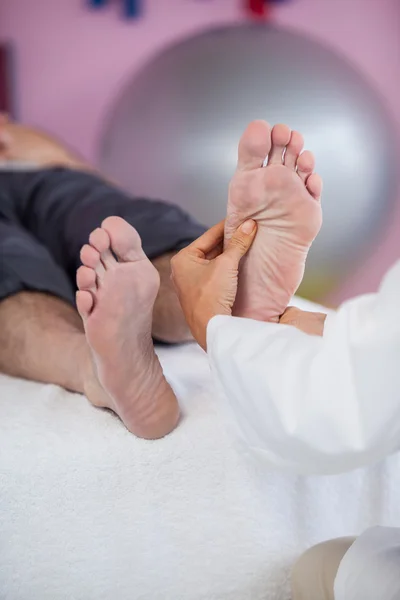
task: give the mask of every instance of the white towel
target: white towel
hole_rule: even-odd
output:
[[[0,600],[289,600],[289,578],[291,564],[307,546],[331,537],[357,534],[372,525],[400,525],[400,460],[398,455],[368,470],[332,477],[293,477],[248,461],[232,443],[211,383],[207,359],[197,345],[161,349],[159,353],[165,372],[178,394],[185,415],[178,429],[165,439],[153,442],[135,439],[112,413],[91,407],[84,397],[57,388],[0,376]]]

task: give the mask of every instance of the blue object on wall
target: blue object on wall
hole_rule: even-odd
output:
[[[106,5],[108,1],[109,0],[89,0],[89,4],[94,7],[101,7]]]
[[[141,12],[141,4],[142,4],[141,0],[124,0],[124,8],[125,16],[128,18],[135,18],[139,16]]]
[[[142,0],[122,0],[124,16],[128,18],[136,18],[141,14],[142,10]],[[88,2],[92,7],[97,8],[101,8],[105,6],[109,3],[109,0],[88,0]]]

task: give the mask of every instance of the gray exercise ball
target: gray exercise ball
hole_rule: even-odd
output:
[[[235,167],[238,140],[247,123],[254,119],[265,119],[271,123],[284,122],[304,134],[307,148],[316,152],[318,170],[325,182],[323,201],[324,226],[311,251],[305,282],[309,296],[321,296],[363,253],[388,215],[395,194],[393,129],[379,97],[359,72],[331,49],[298,33],[264,26],[245,24],[205,32],[172,45],[152,59],[133,79],[120,95],[111,110],[101,144],[100,162],[103,169],[134,194],[163,199],[177,203],[206,225],[212,225],[225,215],[228,184]]]

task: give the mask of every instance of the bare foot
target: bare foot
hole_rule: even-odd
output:
[[[314,156],[309,152],[301,153],[304,144],[302,136],[285,125],[277,125],[271,130],[265,121],[254,121],[247,127],[239,143],[237,170],[230,184],[228,206],[225,228],[225,238],[227,242],[239,225],[249,217],[258,222],[258,233],[248,255],[244,258],[241,266],[238,292],[234,308],[234,315],[266,321],[278,321],[301,282],[309,249],[320,229],[322,221],[320,199],[322,188],[322,179],[314,173]],[[263,167],[266,156],[269,164]]]
[[[108,217],[100,227],[91,233],[89,244],[82,247],[81,256],[83,265],[77,272],[77,308],[83,320],[87,341],[91,350],[97,378],[106,395],[98,399],[96,389],[89,380],[87,394],[94,393],[93,403],[106,406],[116,412],[129,430],[140,437],[157,438],[164,436],[174,429],[179,419],[179,410],[176,398],[164,376],[153,346],[151,334],[153,308],[159,285],[159,275],[142,250],[139,235],[127,222],[118,217]]]

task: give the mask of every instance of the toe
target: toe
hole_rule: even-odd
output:
[[[110,243],[110,238],[106,230],[101,228],[98,228],[92,232],[89,238],[90,245],[94,247],[100,254],[100,259],[105,269],[109,269],[114,267],[117,263],[110,249],[111,241]]]
[[[123,219],[119,217],[109,217],[102,222],[102,227],[107,233],[111,242],[111,248],[112,250],[119,260],[135,262],[146,258],[141,245],[141,240],[137,231]]]
[[[94,292],[96,289],[96,273],[93,269],[86,266],[81,266],[77,271],[77,285],[80,290],[85,291],[85,290]]]
[[[100,261],[100,255],[98,251],[90,245],[86,244],[81,248],[80,257],[83,264],[84,265],[90,268],[95,269]]]
[[[286,125],[282,124],[278,124],[273,127],[271,135],[272,143],[272,147],[268,159],[268,164],[283,164],[283,155],[285,148],[289,143],[291,139],[291,132],[290,128]]]
[[[300,154],[303,149],[304,143],[304,138],[300,133],[296,131],[292,131],[291,136],[289,143],[286,148],[284,158],[284,164],[289,168],[295,170],[297,161]]]
[[[100,259],[100,254],[95,248],[87,244],[82,247],[80,255],[81,260],[84,266],[88,267],[95,270],[97,276],[101,279],[104,275],[105,269]]]
[[[315,159],[313,154],[309,151],[304,151],[299,157],[297,161],[297,171],[302,181],[306,182],[308,178],[312,173],[314,169],[315,165]]]
[[[239,143],[238,152],[238,170],[250,170],[262,167],[263,163],[269,152],[271,147],[271,131],[268,123],[261,120],[257,120],[250,123],[242,135]]]
[[[89,241],[90,245],[92,246],[100,253],[104,252],[109,249],[110,245],[110,240],[108,235],[106,231],[101,228],[97,228],[90,234]]]
[[[80,315],[84,320],[88,318],[94,306],[94,300],[92,294],[88,291],[77,291],[76,296],[76,303],[78,311]]]
[[[318,174],[314,173],[308,177],[307,181],[306,186],[309,192],[313,198],[319,201],[321,197],[323,185],[322,178]]]

